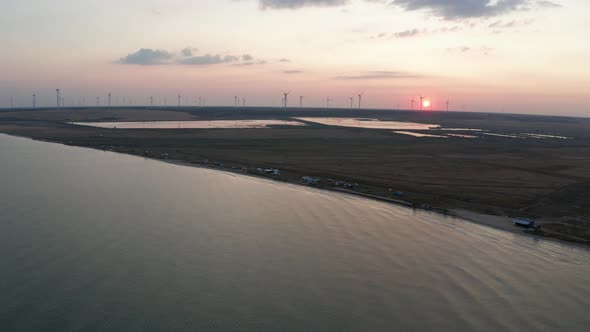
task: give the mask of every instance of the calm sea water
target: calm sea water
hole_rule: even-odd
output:
[[[0,331],[191,330],[513,330],[587,330],[590,323],[590,250],[503,232],[463,221],[368,200],[215,171],[178,166],[139,158],[0,135]]]

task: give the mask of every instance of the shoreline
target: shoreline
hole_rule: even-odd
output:
[[[75,147],[83,148],[132,156],[170,164],[180,166],[207,169],[251,177],[258,179],[295,185],[318,190],[365,198],[390,204],[424,211],[455,218],[515,234],[554,241],[564,244],[574,245],[580,247],[587,248],[586,245],[528,232],[519,227],[513,225],[511,217],[505,216],[489,215],[469,210],[458,208],[450,210],[432,207],[417,206],[413,203],[405,201],[341,188],[312,185],[303,182],[265,176],[236,169],[222,167],[214,165],[204,165],[178,159],[165,159],[111,150],[105,150],[97,148],[80,145],[69,144],[65,142],[42,139],[20,135],[1,133],[10,136],[24,138],[42,142],[58,144]]]
[[[250,173],[243,172],[235,169],[230,169],[213,165],[205,166],[181,160],[171,159],[162,159],[150,157],[144,157],[132,154],[113,151],[108,151],[166,163],[179,166],[198,168],[230,173],[279,183],[294,185],[306,188],[363,198],[394,205],[437,214],[442,216],[454,218],[500,230],[516,234],[542,239],[550,240],[561,243],[586,247],[581,244],[535,234],[513,224],[512,217],[504,216],[489,215],[469,210],[458,208],[450,210],[432,207],[430,208],[418,206],[410,202],[360,192],[341,188],[310,185],[306,183],[298,181],[293,181]]]

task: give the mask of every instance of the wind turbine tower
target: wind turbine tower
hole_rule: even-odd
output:
[[[349,98],[350,102],[350,109],[354,108],[353,107],[353,105],[354,97],[351,97]]]
[[[108,96],[108,106],[110,109],[111,105],[111,94],[109,91]]]
[[[34,94],[32,95],[33,99],[33,108],[36,108],[36,94]]]
[[[292,91],[286,92],[283,90],[282,91],[284,95],[284,109],[286,110],[288,103],[288,96],[291,92]]]
[[[449,109],[450,99],[448,98],[445,103],[446,105],[446,110],[448,113]]]
[[[361,109],[362,100],[363,94],[364,96],[365,91],[361,92],[363,93],[357,94],[358,98],[358,108]]]
[[[234,96],[234,107],[237,108],[239,107],[238,101],[238,97],[236,96]]]
[[[414,110],[414,106],[415,102],[416,102],[414,98],[412,96],[411,101],[411,108],[412,112]]]
[[[301,110],[302,106],[304,96],[300,96],[299,98],[300,104],[300,108]]]
[[[178,107],[182,106],[181,105],[181,97],[182,97],[179,93],[177,97],[178,97]]]
[[[425,97],[420,94],[419,93],[420,103],[420,109],[422,112],[423,108],[424,102],[423,102],[425,98]]]
[[[57,104],[56,108],[59,108],[60,104],[60,89],[58,89],[60,88],[56,89],[56,98],[57,102],[56,106]]]

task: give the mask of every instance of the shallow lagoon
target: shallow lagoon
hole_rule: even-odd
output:
[[[375,119],[342,118],[333,118],[311,117],[298,117],[294,119],[326,125],[347,127],[358,128],[379,129],[409,130],[426,130],[440,127],[439,125],[392,121],[383,121]]]
[[[267,128],[270,126],[305,126],[305,124],[299,121],[277,120],[211,120],[209,121],[156,121],[134,122],[74,122],[70,124],[111,129],[230,129]]]

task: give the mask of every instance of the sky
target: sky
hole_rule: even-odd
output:
[[[155,104],[177,105],[180,93],[182,105],[196,105],[199,99],[208,106],[234,105],[234,96],[245,99],[247,106],[281,106],[282,90],[290,91],[289,106],[298,106],[301,95],[306,107],[325,107],[329,98],[331,107],[350,107],[350,97],[358,104],[357,94],[363,92],[363,107],[409,109],[420,93],[432,102],[431,109],[444,109],[448,99],[450,110],[462,111],[521,113],[590,116],[590,44],[587,40],[590,29],[590,1],[582,0],[189,0],[51,0],[0,0],[3,9],[0,14],[0,107],[24,107],[30,107],[35,93],[38,106],[55,106],[55,89],[59,87],[67,106],[88,105],[105,104],[110,91],[113,104],[149,104],[153,95]]]

